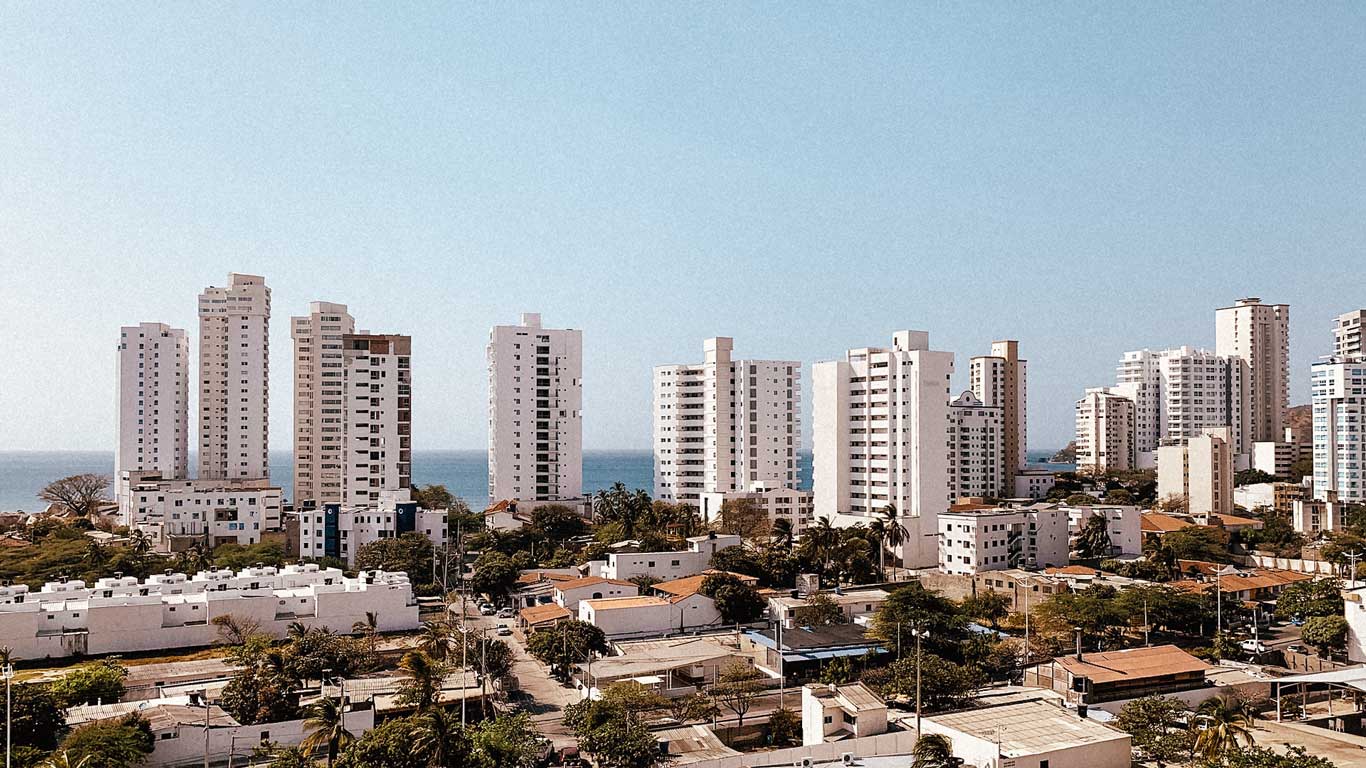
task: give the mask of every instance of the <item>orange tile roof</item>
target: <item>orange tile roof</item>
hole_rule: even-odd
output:
[[[524,585],[529,584],[534,584],[543,581],[554,581],[559,582],[573,580],[580,577],[567,574],[539,571],[532,571],[518,576],[517,582]]]
[[[556,590],[564,591],[593,586],[601,584],[611,584],[619,586],[637,586],[630,582],[621,580],[609,579],[593,576],[589,576],[560,582],[555,585]]]
[[[635,597],[620,597],[585,600],[581,602],[588,603],[595,611],[618,609],[627,609],[668,605],[669,601],[656,596],[637,596]]]
[[[523,609],[518,613],[524,623],[530,625],[535,625],[548,622],[571,618],[572,614],[569,610],[557,604],[552,603]]]
[[[1231,515],[1214,514],[1210,517],[1217,518],[1226,527],[1253,527],[1260,528],[1263,524],[1262,520]]]
[[[1086,676],[1095,684],[1125,681],[1132,681],[1184,673],[1201,672],[1208,669],[1209,665],[1173,645],[1158,646],[1110,652],[1084,654],[1080,662],[1073,656],[1056,657],[1053,661],[1075,676]]]
[[[731,575],[743,583],[754,584],[759,580],[755,577],[736,573],[713,570],[707,570],[700,574],[655,584],[651,587],[656,590],[679,596],[683,596],[697,593],[707,577],[713,575]]]
[[[1083,566],[1075,565],[1071,565],[1063,567],[1045,567],[1045,573],[1052,574],[1084,576],[1095,576],[1099,574],[1098,570]]]
[[[1141,516],[1141,528],[1142,532],[1165,533],[1182,529],[1194,525],[1194,523],[1161,513],[1151,512],[1143,512]]]
[[[1210,580],[1202,582],[1190,579],[1171,583],[1174,587],[1189,591],[1202,591],[1208,586],[1218,583],[1222,593],[1232,593],[1265,589],[1271,589],[1293,583],[1313,579],[1312,575],[1287,570],[1270,568],[1241,568],[1237,574],[1225,575],[1215,580],[1215,572],[1221,565],[1204,561],[1180,560],[1177,565],[1182,573],[1189,573],[1192,568]]]

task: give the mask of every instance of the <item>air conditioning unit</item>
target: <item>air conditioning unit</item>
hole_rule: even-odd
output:
[[[846,752],[841,754],[841,761],[844,766],[852,766],[855,761],[855,755],[851,752]]]
[[[814,760],[810,757],[804,757],[794,763],[794,768],[813,768],[814,764]]]

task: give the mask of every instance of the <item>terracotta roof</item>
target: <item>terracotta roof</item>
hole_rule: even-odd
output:
[[[1045,573],[1050,574],[1072,575],[1079,576],[1095,576],[1099,574],[1099,570],[1077,565],[1070,565],[1063,567],[1049,567],[1045,568]]]
[[[589,576],[560,582],[555,585],[556,590],[564,591],[593,586],[606,583],[621,586],[637,586],[630,582],[621,580],[609,579],[593,576]]]
[[[571,618],[572,614],[569,610],[557,604],[551,603],[522,609],[519,613],[521,620],[528,625],[535,625],[548,622]]]
[[[1214,514],[1210,517],[1218,518],[1225,527],[1249,527],[1260,528],[1264,525],[1262,520],[1231,515]]]
[[[713,570],[707,570],[700,574],[655,584],[651,587],[655,590],[668,593],[677,596],[684,596],[697,593],[707,577],[713,575],[731,575],[743,583],[752,584],[759,580],[755,577],[736,573]]]
[[[517,579],[518,584],[533,584],[542,581],[550,581],[563,582],[577,579],[578,577],[567,574],[538,571],[531,571],[533,572],[523,573]]]
[[[616,609],[628,609],[668,605],[670,601],[654,596],[636,596],[634,597],[622,597],[584,600],[583,603],[587,603],[596,611]]]
[[[1080,662],[1073,656],[1056,657],[1053,661],[1075,676],[1086,676],[1095,684],[1139,680],[1183,673],[1202,672],[1210,667],[1206,663],[1173,645],[1162,645],[1111,652],[1084,654]]]
[[[1176,531],[1196,524],[1192,522],[1168,515],[1154,512],[1143,512],[1141,516],[1141,528],[1143,532],[1164,533]]]
[[[1171,583],[1173,587],[1189,591],[1201,591],[1217,583],[1222,593],[1232,593],[1265,589],[1272,589],[1293,583],[1313,579],[1312,575],[1287,570],[1268,568],[1234,568],[1239,572],[1216,578],[1215,572],[1222,565],[1203,561],[1180,560],[1177,565],[1182,573],[1190,573],[1192,569],[1205,577],[1206,581],[1188,579]]]

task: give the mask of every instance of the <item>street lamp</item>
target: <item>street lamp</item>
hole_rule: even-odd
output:
[[[929,631],[915,628],[910,630],[915,638],[916,670],[916,684],[915,697],[916,727],[917,739],[921,731],[921,715],[922,711],[921,688],[921,638],[929,636]]]
[[[6,692],[6,740],[5,767],[10,768],[11,764],[12,741],[11,736],[11,690],[12,680],[14,676],[14,669],[12,663],[6,663],[0,673],[5,682]]]

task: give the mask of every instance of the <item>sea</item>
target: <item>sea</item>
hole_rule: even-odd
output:
[[[36,511],[45,507],[36,495],[50,481],[75,474],[94,473],[111,475],[113,471],[113,453],[109,451],[76,451],[42,452],[0,451],[0,511]],[[474,510],[487,507],[487,454],[481,450],[414,450],[413,455],[413,480],[417,485],[439,484],[465,500]],[[583,462],[583,488],[590,494],[619,482],[632,489],[653,490],[653,457],[649,450],[585,450]],[[292,499],[292,452],[288,450],[270,451],[271,480],[281,487],[286,499]],[[1071,471],[1075,465],[1046,463],[1055,451],[1029,451],[1030,466],[1060,471]],[[799,489],[810,489],[812,456],[809,450],[799,452]],[[189,463],[193,472],[195,458],[192,453]]]

